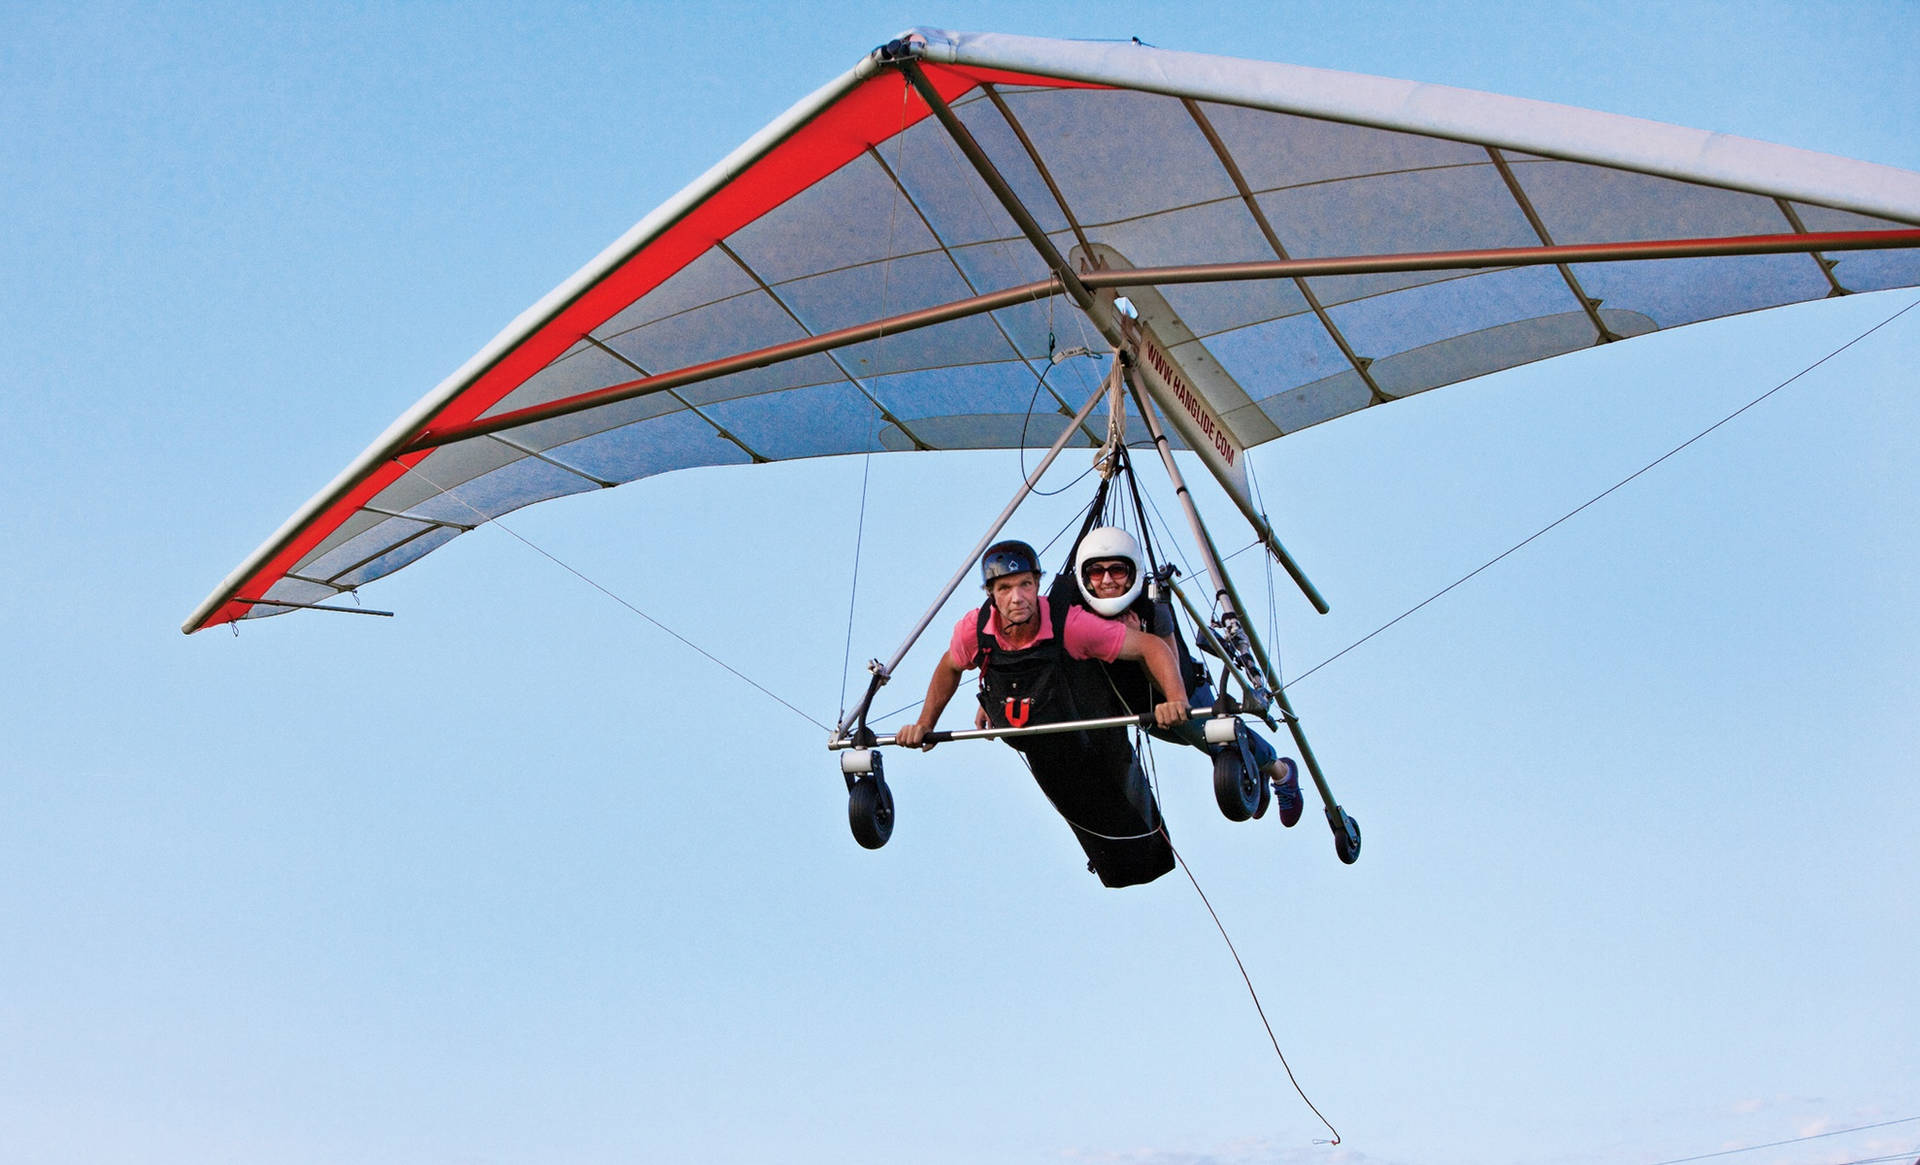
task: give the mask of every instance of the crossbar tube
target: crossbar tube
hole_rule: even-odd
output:
[[[980,740],[1038,736],[1085,730],[1118,727],[1154,727],[1157,721],[1152,713],[1134,715],[1118,715],[1109,717],[1002,728],[998,727],[962,730],[938,730],[927,733],[923,738],[926,743],[933,744],[964,740]],[[838,751],[859,747],[880,747],[897,745],[896,735],[875,736],[870,745],[860,746],[850,738],[837,738],[829,742],[829,750]],[[1214,708],[1189,709],[1189,720],[1201,720],[1213,718]]]
[[[1043,280],[832,331],[648,376],[517,410],[427,430],[399,450],[396,456],[427,450],[460,441],[573,414],[601,406],[833,350],[1045,298],[1063,290],[1058,278]]]
[[[1087,288],[1236,281],[1301,277],[1602,262],[1920,247],[1920,229],[1799,233],[1405,253],[1329,258],[1294,258],[1231,263],[1113,269],[1081,273],[1080,280]]]

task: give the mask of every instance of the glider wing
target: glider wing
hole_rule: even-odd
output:
[[[243,563],[186,620],[184,631],[326,603],[521,505],[683,468],[863,452],[1043,445],[1101,375],[1084,360],[1051,365],[1057,351],[1119,343],[1121,314],[1135,314],[1165,349],[1170,367],[1241,450],[1365,407],[1521,364],[1686,323],[1806,300],[1920,283],[1920,174],[1635,119],[1438,86],[1142,47],[918,30],[883,48],[800,104],[622,237],[419,402]]]

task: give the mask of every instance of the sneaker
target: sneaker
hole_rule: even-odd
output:
[[[1304,808],[1304,801],[1299,785],[1296,765],[1290,758],[1278,757],[1266,767],[1270,777],[1274,797],[1282,825],[1291,829],[1300,819]]]

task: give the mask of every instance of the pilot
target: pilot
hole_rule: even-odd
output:
[[[1075,604],[1051,602],[1039,589],[1041,570],[1036,552],[1025,542],[1008,540],[991,545],[981,559],[982,584],[990,600],[980,611],[968,613],[955,624],[948,648],[934,668],[918,720],[899,729],[895,742],[904,747],[932,748],[925,739],[955,693],[965,672],[982,666],[982,717],[1003,727],[1075,719],[1076,670],[1066,660],[1111,663],[1121,660],[1140,661],[1167,697],[1154,708],[1155,723],[1165,729],[1186,722],[1188,706],[1179,677],[1177,656],[1167,641]]]
[[[1106,621],[1124,624],[1131,632],[1148,632],[1178,659],[1172,616],[1166,605],[1144,598],[1143,555],[1136,539],[1124,529],[1107,526],[1088,531],[1075,553],[1075,580],[1086,608]],[[1278,757],[1271,744],[1257,733],[1251,733],[1250,743],[1254,761],[1269,777],[1282,824],[1291,828],[1299,819],[1305,806],[1292,760]],[[1157,719],[1162,728],[1172,727],[1171,735],[1182,742],[1214,754],[1224,747],[1206,744],[1202,724],[1185,720],[1174,726]],[[1201,680],[1190,694],[1195,701],[1208,706],[1215,700],[1211,685]],[[1169,690],[1156,672],[1155,681],[1163,692]]]

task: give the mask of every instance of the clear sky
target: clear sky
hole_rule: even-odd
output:
[[[1224,822],[1193,757],[1159,756],[1174,836],[1238,945],[1302,1085],[1347,1139],[1338,1149],[1286,1082],[1228,954],[1186,878],[1105,892],[1013,757],[999,746],[949,747],[889,766],[901,816],[885,851],[858,849],[824,735],[493,528],[366,590],[395,620],[300,614],[183,639],[176,626],[211,587],[392,420],[520,312],[783,109],[913,24],[1103,38],[1425,80],[1626,113],[1920,170],[1920,6],[1911,3],[1353,4],[640,5],[12,5],[0,34],[1,580],[11,604],[0,644],[0,1158],[10,1162],[1205,1162],[1655,1162],[1920,1115],[1920,791],[1918,310],[1292,690],[1336,790],[1367,831],[1360,864],[1339,865],[1321,823]],[[1658,335],[1446,389],[1262,446],[1252,463],[1281,533],[1335,608],[1323,618],[1284,588],[1273,602],[1287,674],[1300,673],[1909,303],[1911,290],[1812,304]],[[862,461],[838,460],[673,475],[524,510],[505,524],[824,720],[839,706]],[[852,651],[886,655],[1018,479],[1011,457],[874,458]],[[1920,1153],[1917,1121],[1723,1159],[1805,1165]],[[884,704],[917,695],[931,656],[920,652]],[[1044,536],[1061,522],[1059,502],[1019,521]]]

